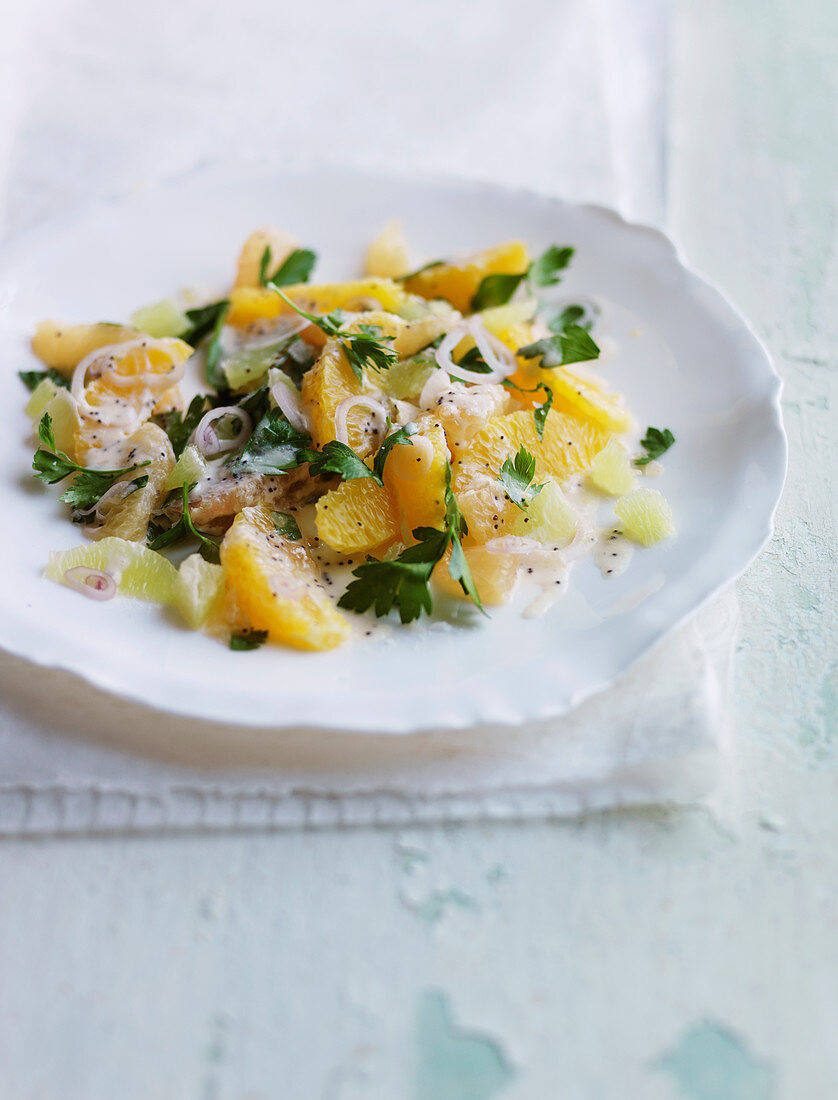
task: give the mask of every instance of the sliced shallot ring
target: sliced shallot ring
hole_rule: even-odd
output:
[[[89,415],[94,412],[83,398],[87,373],[93,365],[101,360],[110,361],[109,369],[101,373],[111,373],[113,382],[120,386],[133,386],[139,381],[149,388],[166,390],[177,384],[184,376],[186,364],[185,360],[164,374],[147,374],[120,376],[114,368],[117,359],[136,347],[148,347],[152,340],[146,336],[95,349],[82,359],[74,369],[71,381],[70,391],[82,413]],[[154,380],[154,386],[148,381],[151,376]]]
[[[347,415],[350,410],[356,406],[366,408],[377,422],[376,435],[383,436],[387,430],[387,413],[380,400],[370,396],[358,395],[345,398],[338,404],[334,416],[335,436],[338,441],[349,446]]]
[[[112,599],[117,594],[117,583],[111,574],[84,566],[76,566],[65,571],[63,580],[68,586],[95,600],[104,601]]]
[[[192,436],[192,441],[203,456],[208,457],[238,449],[250,436],[253,426],[252,418],[248,412],[239,406],[219,406],[206,413],[196,427]],[[237,435],[230,439],[221,439],[212,427],[214,422],[228,415],[236,418],[241,422]]]
[[[476,384],[495,383],[500,382],[515,371],[517,364],[514,354],[494,336],[476,319],[471,318],[454,325],[435,352],[435,359],[439,367],[455,378]],[[469,370],[454,362],[452,353],[459,343],[468,336],[472,338],[486,363],[491,368],[488,374]]]
[[[256,337],[248,337],[243,344],[243,350],[260,349],[271,346],[281,340],[286,339],[301,332],[311,324],[307,319],[294,315],[294,319],[287,315],[282,315],[278,320],[277,326],[268,331]]]
[[[281,410],[293,427],[301,431],[308,432],[310,428],[309,418],[301,402],[296,389],[290,381],[287,383],[280,378],[270,386],[270,394],[277,406]]]
[[[101,519],[101,509],[104,504],[117,503],[133,492],[137,489],[132,480],[115,482],[99,499],[95,504],[88,508],[74,513],[78,516],[85,516],[95,512],[96,519]]]

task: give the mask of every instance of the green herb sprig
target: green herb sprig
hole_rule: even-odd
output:
[[[271,285],[278,287],[308,282],[317,260],[317,255],[314,251],[307,249],[294,249],[284,260],[273,274],[269,276],[268,272],[272,264],[272,251],[270,245],[266,245],[260,260],[259,279],[260,285],[265,286]]]
[[[33,392],[42,381],[47,379],[53,382],[58,387],[70,389],[70,380],[54,368],[46,370],[19,371],[18,375],[21,380],[29,391]]]
[[[165,431],[171,443],[175,457],[180,457],[191,435],[200,422],[213,399],[207,395],[196,395],[191,401],[186,411],[172,410],[152,416],[151,420]]]
[[[430,614],[433,609],[430,581],[434,568],[443,558],[450,546],[449,572],[480,610],[485,613],[462,547],[462,538],[467,534],[468,528],[450,485],[451,475],[450,465],[446,463],[445,514],[442,529],[421,526],[412,532],[417,543],[405,549],[394,561],[383,561],[371,558],[352,572],[356,580],[352,581],[338,602],[340,607],[361,613],[371,609],[380,618],[396,608],[402,623],[414,622],[424,612]]]
[[[517,354],[525,359],[541,358],[540,367],[547,368],[565,366],[572,363],[596,360],[600,354],[600,349],[586,329],[576,324],[569,324],[562,332],[517,349]]]
[[[561,247],[553,245],[529,264],[525,272],[514,274],[491,274],[482,279],[472,300],[471,308],[474,312],[506,304],[523,281],[527,280],[532,288],[556,285],[560,280],[559,272],[563,271],[569,264],[576,250],[570,246]]]
[[[533,484],[536,468],[536,459],[521,445],[512,460],[508,458],[502,463],[498,480],[509,498],[520,510],[526,512],[532,500],[544,488],[543,484]]]
[[[192,537],[198,539],[200,553],[206,560],[217,564],[220,560],[219,549],[220,541],[197,529],[191,518],[188,500],[189,494],[198,482],[193,482],[182,485],[182,513],[177,522],[167,529],[161,530],[153,525],[149,525],[149,534],[148,547],[153,550],[158,550]]]
[[[367,324],[358,324],[359,333],[345,333],[342,328],[350,317],[345,311],[338,309],[324,315],[317,315],[309,313],[298,306],[274,284],[270,287],[296,312],[321,330],[325,335],[337,339],[340,344],[349,364],[359,381],[363,381],[363,372],[365,367],[381,370],[386,370],[399,360],[394,348],[387,346],[393,338],[382,335],[382,331],[378,326]]]
[[[635,459],[635,466],[644,466],[657,459],[669,449],[675,442],[675,435],[667,428],[661,430],[653,427],[648,427],[645,435],[641,441],[641,445],[647,453]]]
[[[150,460],[124,468],[112,470],[92,470],[82,466],[72,460],[63,452],[57,449],[50,415],[46,412],[39,421],[38,434],[40,446],[34,454],[32,466],[35,476],[48,484],[55,484],[74,474],[77,475],[71,486],[61,495],[60,500],[71,505],[77,510],[85,510],[93,507],[110,487],[120,478],[150,464]]]

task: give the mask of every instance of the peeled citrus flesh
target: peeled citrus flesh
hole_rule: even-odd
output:
[[[624,405],[620,396],[609,391],[602,381],[569,366],[550,369],[540,369],[540,381],[550,386],[554,394],[556,411],[565,411],[589,420],[609,432],[622,433],[633,430],[635,423],[633,416]]]
[[[271,259],[267,274],[273,275],[292,251],[298,247],[298,241],[290,234],[283,230],[273,227],[263,227],[256,230],[247,238],[238,257],[235,287],[260,287],[261,262],[266,246],[271,249]]]
[[[418,429],[407,444],[394,446],[388,456],[384,469],[384,481],[396,503],[405,536],[420,526],[440,527],[445,515],[446,466],[449,459],[445,433],[441,425],[432,418],[423,417],[415,421]]]
[[[98,348],[130,340],[138,336],[137,330],[120,324],[106,323],[66,325],[52,320],[44,320],[37,325],[31,343],[33,353],[46,365],[69,375],[81,360]]]
[[[116,537],[106,537],[94,543],[85,544],[67,551],[51,553],[44,574],[52,580],[63,584],[67,570],[81,566],[108,573],[116,580],[120,594],[151,602],[169,605],[174,602],[178,585],[178,571],[165,557],[141,544]]]
[[[282,288],[283,293],[303,310],[310,313],[325,314],[339,308],[348,311],[367,309],[379,309],[396,314],[406,297],[402,285],[391,280],[371,277],[342,283],[320,284],[297,284]],[[293,309],[274,291],[267,287],[239,286],[230,293],[230,306],[225,322],[236,327],[244,327],[258,321],[270,319],[286,313],[293,314]]]
[[[631,491],[636,481],[636,473],[625,450],[616,439],[611,439],[595,458],[587,475],[587,480],[592,487],[607,495],[614,496],[623,496]]]
[[[573,416],[550,410],[544,426],[543,440],[538,438],[534,417],[530,411],[523,410],[492,418],[484,429],[475,436],[461,457],[454,475],[455,492],[461,482],[472,480],[475,473],[482,470],[494,476],[498,473],[505,459],[513,456],[522,445],[536,460],[536,476],[540,481],[549,476],[560,482],[588,467],[610,438],[599,426]]]
[[[619,500],[614,506],[614,512],[620,518],[622,531],[629,538],[647,547],[651,546],[672,536],[676,532],[671,507],[661,493],[657,490],[646,488],[639,488]]]
[[[388,490],[370,478],[356,478],[343,483],[335,489],[328,492],[318,500],[315,509],[318,535],[328,546],[342,553],[365,552],[390,545],[399,537],[400,529]]]
[[[350,634],[350,625],[331,600],[317,578],[314,566],[303,542],[290,540],[276,531],[269,507],[260,505],[245,508],[237,515],[221,545],[221,562],[225,570],[227,590],[253,630],[266,630],[271,640],[305,650],[327,650],[342,644]]]
[[[512,526],[512,533],[518,536],[534,538],[543,543],[549,543],[559,546],[565,546],[573,539],[577,528],[577,521],[574,511],[565,498],[558,484],[552,480],[548,480],[537,494],[530,500],[526,511],[518,510]]]
[[[462,312],[470,311],[473,299],[483,278],[495,274],[523,274],[529,266],[529,255],[526,245],[519,241],[511,241],[472,255],[459,261],[441,263],[422,270],[405,280],[404,287],[408,292],[418,294],[427,299],[441,298],[450,302],[454,307]]]
[[[495,606],[508,602],[514,591],[517,578],[518,561],[515,555],[494,552],[486,547],[474,546],[465,548],[464,553],[476,588],[482,603],[487,606]],[[436,585],[448,596],[465,600],[469,598],[458,581],[451,577],[448,568],[450,550],[443,560],[434,568],[433,579]]]
[[[129,482],[140,477],[149,478],[145,485],[136,489],[109,507],[103,525],[92,534],[99,538],[114,536],[134,541],[145,539],[151,515],[164,493],[168,479],[175,465],[174,454],[169,440],[165,432],[155,424],[146,423],[129,438],[133,455],[130,460],[133,465],[148,460],[150,464],[121,477],[119,482]]]
[[[365,263],[365,273],[368,275],[395,279],[409,272],[409,262],[407,246],[402,225],[399,221],[393,220],[388,223],[370,245],[367,251]]]

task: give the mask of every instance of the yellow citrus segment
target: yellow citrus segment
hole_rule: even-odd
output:
[[[370,478],[357,478],[345,482],[319,499],[316,505],[316,519],[318,535],[329,547],[343,553],[363,552],[388,546],[398,538],[400,529],[388,490]]]
[[[189,626],[194,629],[198,629],[206,623],[208,619],[220,610],[224,595],[225,587],[224,569],[220,566],[206,561],[197,553],[188,556],[182,563],[178,571],[178,583],[174,596],[174,603]]]
[[[172,298],[165,298],[141,308],[132,313],[130,319],[132,326],[140,332],[156,338],[179,336],[187,331],[190,327],[190,323],[183,310]]]
[[[458,261],[436,264],[414,274],[403,283],[408,292],[418,294],[427,299],[442,298],[448,301],[461,312],[469,312],[472,300],[483,278],[493,274],[524,274],[529,264],[529,254],[526,245],[519,241],[511,241],[483,251]]]
[[[472,481],[476,473],[483,472],[495,477],[505,459],[513,456],[522,445],[536,460],[536,476],[539,480],[549,476],[560,482],[587,468],[609,439],[608,434],[595,424],[552,410],[547,416],[542,440],[538,438],[533,414],[526,409],[494,418],[474,437],[454,473],[455,493],[461,481]]]
[[[481,601],[489,607],[507,603],[513,594],[517,578],[518,562],[515,555],[496,553],[483,546],[466,547],[464,553]],[[463,599],[468,599],[459,582],[452,578],[448,569],[450,549],[443,560],[436,566],[433,573],[433,579],[437,586],[448,596]]]
[[[262,505],[242,509],[222,541],[220,562],[224,565],[227,589],[252,629],[267,631],[271,640],[305,650],[326,650],[342,644],[350,634],[349,624],[332,602],[317,578],[314,567],[304,543],[287,539],[276,531],[269,508]]]
[[[402,225],[399,221],[393,220],[387,224],[370,245],[367,251],[365,263],[365,271],[367,275],[394,279],[404,275],[409,271],[409,263],[407,245]]]
[[[76,405],[67,389],[56,386],[50,379],[45,379],[38,385],[26,407],[26,412],[33,419],[35,428],[44,415],[50,416],[57,449],[64,452],[74,461],[76,457],[76,439],[80,424]]]
[[[32,352],[46,365],[69,375],[81,360],[99,348],[137,338],[137,330],[120,324],[106,323],[66,325],[52,320],[45,320],[38,324],[31,341]]]
[[[554,407],[559,411],[564,411],[586,418],[608,431],[619,434],[633,430],[635,426],[634,418],[622,402],[622,396],[609,392],[603,381],[568,366],[549,369],[540,369],[540,380],[550,386],[553,391],[555,400]]]
[[[147,601],[168,604],[174,603],[178,586],[178,571],[165,557],[138,543],[115,537],[109,537],[92,544],[86,544],[67,551],[51,553],[44,574],[51,580],[64,584],[67,570],[81,566],[108,573],[116,580],[118,593]]]
[[[132,464],[138,464],[148,460],[150,464],[120,478],[116,484],[129,484],[137,478],[148,477],[146,484],[129,492],[122,499],[113,498],[114,502],[108,506],[103,525],[97,530],[92,531],[93,536],[99,538],[114,536],[133,541],[144,541],[152,513],[164,494],[168,478],[175,464],[174,454],[168,438],[161,428],[153,424],[144,424],[129,440],[133,453]]]
[[[298,242],[291,234],[274,227],[264,227],[256,230],[248,237],[243,246],[238,259],[235,287],[260,287],[261,262],[266,246],[271,249],[271,260],[268,270],[272,276],[292,251],[298,247]]]
[[[400,284],[388,279],[367,278],[340,283],[326,284],[297,284],[282,288],[284,294],[303,310],[312,313],[324,314],[339,308],[347,311],[382,310],[396,314],[405,298],[405,293]],[[262,287],[235,287],[230,295],[230,307],[226,319],[228,324],[238,327],[244,327],[261,320],[274,318],[284,313],[293,313],[292,309],[275,291]]]
[[[659,491],[647,488],[639,488],[619,500],[614,506],[614,512],[621,519],[623,533],[628,537],[646,547],[651,546],[672,536],[675,532],[674,521],[670,505]]]
[[[384,470],[384,480],[396,503],[405,536],[420,526],[440,526],[445,516],[446,469],[448,454],[445,432],[439,423],[430,417],[421,417],[416,422],[418,432],[410,437],[410,445],[396,445],[389,453]]]
[[[526,512],[516,508],[517,513],[512,526],[512,533],[518,536],[534,538],[543,543],[551,543],[559,547],[563,547],[572,541],[577,529],[577,518],[572,508],[565,498],[558,484],[552,480],[548,480],[534,498],[530,501]]]
[[[587,475],[587,480],[592,487],[607,495],[614,496],[622,496],[630,492],[635,485],[636,473],[626,452],[617,439],[610,439],[603,450],[595,458]]]

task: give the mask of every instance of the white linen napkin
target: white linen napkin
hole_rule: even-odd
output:
[[[141,20],[89,0],[41,0],[19,7],[1,46],[0,157],[0,228],[15,233],[48,217],[164,178],[210,158],[248,156],[256,149],[375,165],[409,164],[533,187],[574,199],[609,203],[634,219],[661,224],[664,220],[666,0],[506,0],[493,4],[431,0],[396,12],[381,0],[341,6],[324,0],[293,8],[261,0],[232,24],[200,0],[148,0]],[[614,685],[563,719],[533,725],[406,736],[228,729],[160,714],[108,696],[64,673],[37,669],[9,655],[0,656],[0,833],[242,827],[565,815],[626,804],[694,800],[709,790],[725,758],[727,685],[737,608],[731,588],[657,647]]]

